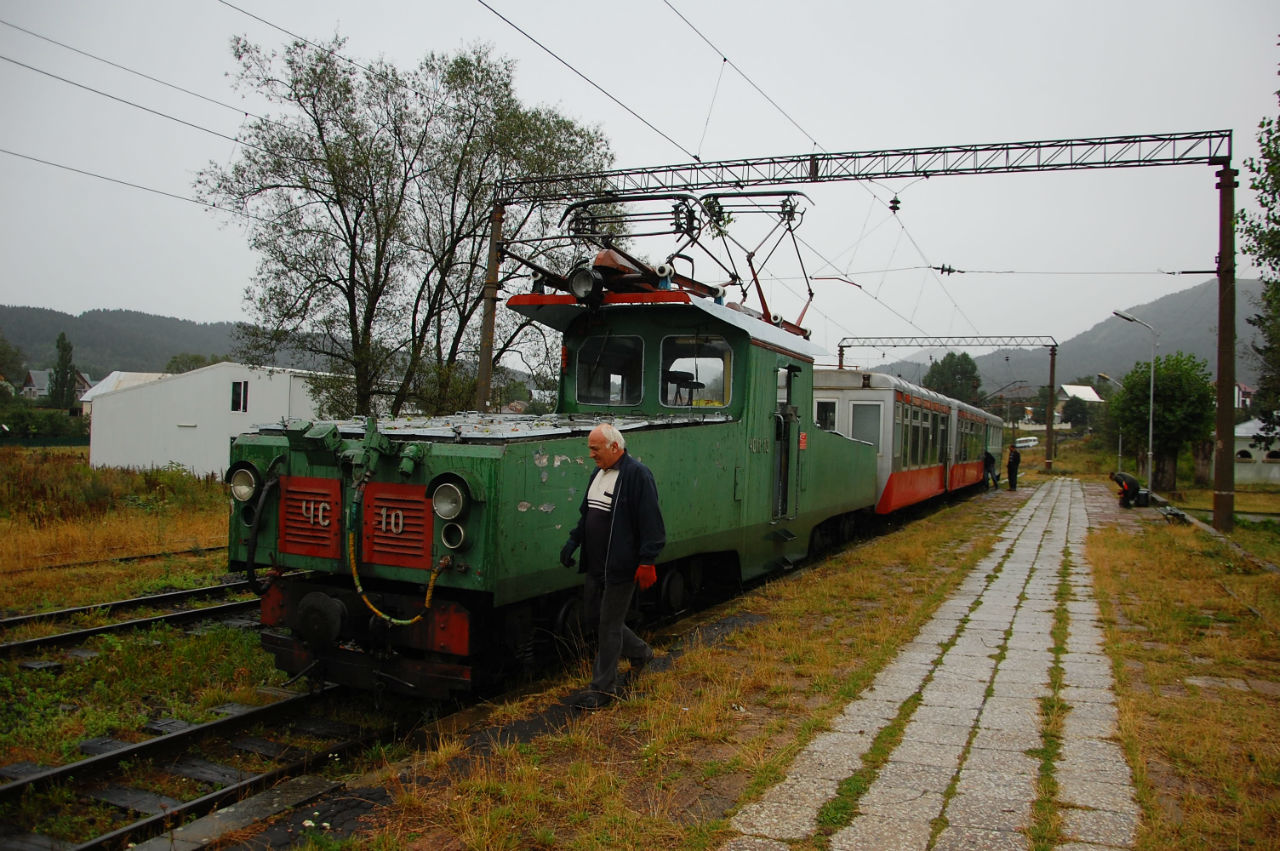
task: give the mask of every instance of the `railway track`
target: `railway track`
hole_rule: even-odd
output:
[[[0,786],[0,812],[21,812],[42,797],[72,798],[106,806],[118,814],[99,835],[69,843],[32,833],[20,822],[0,826],[0,849],[121,849],[162,834],[183,823],[287,779],[298,776],[403,733],[403,728],[393,723],[376,729],[360,727],[330,718],[333,708],[346,706],[340,686],[326,686],[312,693],[284,696],[265,706],[226,705],[217,709],[224,717],[202,724],[188,724],[170,719],[150,721],[144,732],[156,734],[138,744],[109,739],[95,739],[80,743],[86,758],[51,768],[23,763],[0,767],[0,777],[9,779]],[[202,793],[183,801],[153,791],[168,778],[197,784]],[[269,766],[261,770],[246,770],[230,763],[207,759],[205,755],[216,752],[251,755]],[[248,735],[255,727],[268,726],[274,733],[267,737]],[[301,738],[318,744],[303,747],[290,742]],[[142,777],[145,783],[131,783],[130,777]]]
[[[403,722],[373,729],[355,728],[324,719],[316,720],[312,710],[327,697],[350,694],[329,684],[315,694],[288,696],[262,708],[228,705],[218,709],[225,717],[193,726],[167,719],[152,720],[143,731],[151,737],[135,744],[97,738],[80,744],[87,758],[54,768],[20,763],[0,767],[0,851],[23,849],[118,849],[164,835],[195,818],[241,800],[267,787],[283,788],[282,781],[313,773],[336,756],[364,751],[378,742],[402,739],[410,727],[423,722],[423,706],[414,706],[416,716],[402,715]],[[550,705],[532,719],[493,726],[488,720],[489,709],[502,699],[489,694],[490,701],[433,719],[434,732],[463,732],[469,754],[481,754],[496,741],[517,741],[562,724],[575,710],[564,700]],[[122,814],[109,828],[93,838],[63,842],[30,833],[31,826],[9,818],[40,799],[49,799],[51,808],[69,800],[105,805]],[[719,640],[736,630],[735,617],[725,617],[720,600],[700,611],[680,613],[658,625],[661,645],[668,649],[659,667],[670,665],[693,635],[696,644]],[[153,766],[156,773],[202,784],[201,793],[180,801],[131,784],[124,772],[141,764]],[[271,761],[269,769],[248,772],[206,757],[218,749],[250,753]],[[301,748],[288,742],[289,735],[322,736],[325,740],[315,747]],[[844,546],[864,546],[873,542],[884,529],[866,530]],[[257,725],[283,734],[265,738],[249,735]],[[76,610],[34,616],[54,619]],[[189,614],[208,618],[208,607]],[[188,594],[195,597],[211,589],[196,589]],[[126,607],[136,601],[119,601]],[[799,573],[812,565],[801,564]]]
[[[108,563],[127,563],[155,559],[182,556],[196,557],[226,550],[226,544],[220,545],[197,547],[188,547],[178,550],[152,552],[148,553],[112,556],[86,560],[59,562],[12,568],[5,572],[9,575],[17,575],[45,571],[88,567]]]
[[[258,607],[258,598],[199,607],[189,606],[194,602],[252,591],[249,582],[241,581],[221,585],[171,592],[66,609],[0,618],[0,636],[8,635],[13,631],[26,626],[69,621],[79,616],[94,614],[115,614],[141,609],[160,609],[182,607],[178,610],[143,618],[137,618],[22,640],[0,642],[0,658],[8,658],[81,643],[95,635],[136,630],[162,623],[182,625],[205,620],[224,619],[247,614]]]

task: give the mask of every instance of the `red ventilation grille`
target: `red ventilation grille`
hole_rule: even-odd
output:
[[[391,484],[374,482],[365,487],[363,512],[362,562],[381,565],[425,569],[430,569],[433,528],[433,516],[424,485]]]
[[[279,552],[289,554],[337,559],[341,554],[341,513],[340,480],[334,479],[282,476],[281,485]]]

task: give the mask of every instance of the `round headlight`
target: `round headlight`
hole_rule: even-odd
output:
[[[568,285],[573,295],[580,300],[584,300],[594,292],[603,279],[601,275],[592,268],[584,266],[572,272],[568,281]]]
[[[454,520],[462,514],[466,506],[466,497],[461,488],[455,484],[447,482],[437,486],[432,496],[433,510],[438,517],[445,520]]]
[[[463,549],[467,543],[465,532],[461,524],[454,522],[445,523],[441,532],[441,540],[444,546],[450,549],[456,550]]]
[[[228,474],[227,480],[232,498],[239,502],[246,502],[250,500],[256,495],[259,484],[258,476],[251,466],[240,466],[232,469]]]

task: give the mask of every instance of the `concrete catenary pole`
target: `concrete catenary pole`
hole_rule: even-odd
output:
[[[1234,526],[1234,445],[1236,281],[1235,276],[1235,210],[1234,193],[1237,171],[1231,168],[1230,161],[1226,159],[1218,173],[1219,202],[1218,311],[1217,387],[1216,435],[1214,457],[1213,527],[1224,533],[1232,531]]]
[[[492,213],[486,272],[482,296],[482,325],[477,367],[477,376],[474,406],[477,411],[489,410],[493,367],[493,354],[498,294],[498,278],[500,258],[500,249],[505,208],[501,202],[496,202]]]

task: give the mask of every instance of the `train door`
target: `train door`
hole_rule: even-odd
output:
[[[938,446],[938,455],[943,474],[943,490],[951,490],[951,468],[954,460],[950,448],[950,425],[953,409],[945,409],[941,412],[934,414],[938,422],[939,433]]]
[[[801,367],[793,365],[778,367],[777,376],[778,400],[774,418],[775,429],[774,444],[772,520],[795,517],[795,502],[798,480],[799,417],[793,399],[794,380]]]

